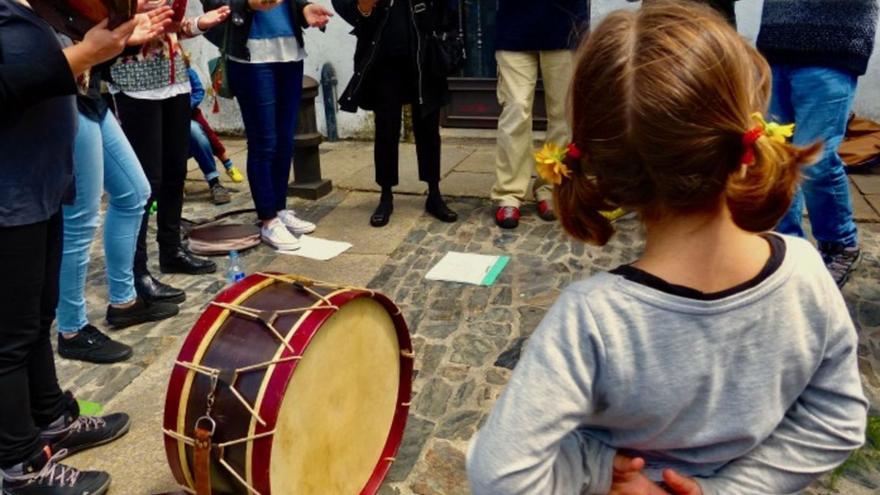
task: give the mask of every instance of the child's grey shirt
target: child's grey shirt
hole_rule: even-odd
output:
[[[757,286],[721,299],[708,301],[677,296],[607,273],[568,286],[531,337],[509,383],[468,452],[468,472],[474,494],[606,494],[611,484],[613,456],[617,450],[637,452],[648,460],[646,474],[658,481],[661,468],[670,467],[699,478],[704,494],[795,494],[818,476],[834,468],[863,443],[867,409],[857,365],[857,335],[843,299],[816,250],[805,240],[785,236],[786,252],[780,267]]]

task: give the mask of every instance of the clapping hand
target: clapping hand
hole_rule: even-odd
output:
[[[231,11],[229,6],[222,6],[218,8],[207,12],[198,18],[198,29],[202,31],[206,31],[224,22],[229,16]]]
[[[303,10],[304,16],[309,27],[324,28],[329,23],[330,19],[334,15],[332,11],[318,4],[308,4]]]
[[[164,5],[162,7],[150,10],[145,13],[140,13],[135,16],[136,24],[135,28],[132,34],[129,38],[127,44],[131,46],[135,46],[142,45],[154,39],[165,32],[165,30],[171,22],[171,18],[173,14],[173,10],[170,6]]]

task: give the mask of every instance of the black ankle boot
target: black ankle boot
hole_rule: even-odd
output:
[[[216,272],[216,264],[210,260],[196,257],[180,246],[174,251],[166,253],[160,253],[160,268],[163,273],[204,274]]]
[[[382,199],[370,219],[370,224],[374,227],[383,227],[389,223],[390,217],[393,212],[393,203],[390,199],[388,200]]]
[[[457,221],[458,217],[457,213],[450,209],[446,204],[441,196],[438,194],[436,195],[429,195],[426,201],[425,210],[430,214],[442,222],[451,223]]]

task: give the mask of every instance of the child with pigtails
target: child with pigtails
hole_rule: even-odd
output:
[[[619,207],[638,212],[646,233],[645,251],[637,261],[568,286],[533,334],[520,361],[486,423],[473,440],[468,457],[468,471],[473,494],[739,495],[796,493],[844,461],[863,442],[867,408],[857,366],[857,335],[842,297],[815,248],[802,239],[769,233],[789,207],[803,168],[818,156],[821,142],[802,149],[786,143],[792,128],[764,121],[771,85],[768,63],[717,14],[705,7],[657,0],[638,11],[612,13],[593,32],[578,54],[571,92],[572,145],[557,162],[542,161],[538,171],[552,184],[560,223],[574,238],[603,246],[615,231],[602,212]]]

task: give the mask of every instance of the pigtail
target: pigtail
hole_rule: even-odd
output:
[[[561,224],[565,231],[575,238],[587,243],[601,246],[606,244],[614,233],[614,228],[610,220],[600,212],[616,209],[604,197],[600,190],[597,179],[580,172],[585,169],[583,161],[587,158],[577,158],[571,167],[575,172],[570,179],[561,181],[554,189],[554,196],[555,206]]]
[[[755,140],[752,151],[754,160],[751,164],[744,163],[741,169],[732,173],[726,185],[725,198],[735,224],[746,231],[761,232],[772,229],[789,209],[800,180],[802,167],[815,162],[821,153],[822,143],[815,143],[806,147],[800,147],[762,135]]]

